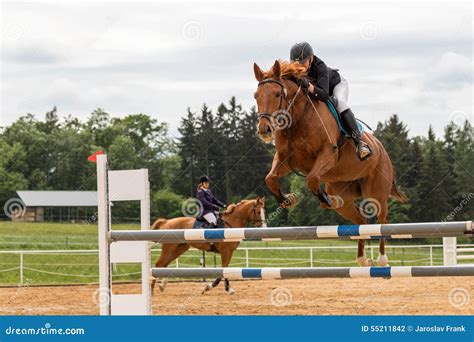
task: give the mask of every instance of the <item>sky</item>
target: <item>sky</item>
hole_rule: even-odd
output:
[[[294,3],[112,3],[10,3],[2,5],[1,88],[0,126],[7,125],[27,113],[34,113],[39,119],[56,105],[60,116],[72,115],[84,119],[94,110],[100,107],[114,116],[143,113],[169,123],[171,135],[178,136],[177,128],[188,107],[198,112],[204,102],[213,109],[233,96],[247,109],[256,104],[253,95],[257,84],[253,74],[253,62],[268,69],[276,59],[287,59],[291,45],[299,41],[310,41],[316,53],[329,66],[340,69],[340,73],[349,81],[349,103],[356,115],[373,127],[395,112],[407,124],[411,135],[425,135],[430,123],[439,137],[450,120],[459,124],[466,120],[473,121],[472,3],[468,2],[458,3],[342,2]]]

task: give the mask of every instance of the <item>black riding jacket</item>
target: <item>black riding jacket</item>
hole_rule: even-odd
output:
[[[318,100],[325,101],[332,95],[334,87],[342,80],[338,72],[338,69],[334,69],[327,67],[325,63],[315,55],[311,64],[308,70],[308,78],[315,87],[315,94]]]

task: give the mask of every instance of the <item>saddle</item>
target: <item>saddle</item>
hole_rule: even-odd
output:
[[[328,107],[336,121],[338,125],[339,130],[341,134],[342,135],[347,138],[350,138],[350,134],[348,132],[347,127],[344,126],[343,121],[340,115],[337,110],[338,102],[337,98],[335,96],[331,96],[327,101],[326,103]],[[360,120],[356,118],[357,124],[359,129],[361,133],[364,133],[364,125],[368,127],[370,129],[367,125]]]
[[[215,227],[211,225],[206,221],[204,217],[200,215],[201,216],[196,217],[195,221],[192,228],[195,229],[215,228],[224,228],[224,222],[222,218],[222,214],[220,212],[216,212],[217,216],[217,223]]]

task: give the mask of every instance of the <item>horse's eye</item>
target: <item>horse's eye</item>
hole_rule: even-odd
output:
[[[255,91],[254,96],[255,100],[257,97],[257,93]]]
[[[276,93],[276,96],[277,98],[281,96],[281,94],[280,93]]]

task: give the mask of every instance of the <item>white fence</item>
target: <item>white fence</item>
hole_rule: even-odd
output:
[[[355,244],[345,246],[296,246],[274,247],[240,247],[232,260],[232,266],[245,267],[279,266],[284,267],[300,267],[304,265],[313,267],[317,265],[334,265],[345,266],[353,264],[357,247]],[[30,264],[25,262],[25,255],[58,255],[58,263],[52,263],[47,266],[60,266],[61,255],[91,255],[97,257],[98,250],[8,250],[0,251],[0,284],[4,284],[2,274],[9,272],[19,272],[18,286],[25,284],[25,271],[75,278],[81,278],[92,281],[96,281],[99,274],[76,274],[52,272],[44,269],[44,265],[36,263]],[[443,245],[397,245],[387,247],[387,252],[390,258],[392,264],[412,266],[417,265],[427,265],[431,266],[443,264]],[[193,252],[181,256],[172,267],[185,267],[194,266],[198,263],[203,266],[203,256],[194,249]],[[207,266],[220,266],[219,256],[213,257],[214,253],[206,253]],[[367,246],[372,259],[377,255],[378,245]],[[15,263],[8,263],[3,256],[9,254],[18,256]],[[264,257],[265,253],[274,254],[278,252],[284,253],[286,257],[278,257],[272,256]],[[474,248],[474,244],[466,244],[457,246],[461,248]],[[348,252],[348,259],[340,259],[341,252]],[[85,264],[75,263],[68,266],[91,266],[92,263]],[[319,257],[322,252],[327,256],[333,253],[334,257],[324,258]],[[152,250],[154,258],[161,249],[156,248]],[[190,263],[189,259],[198,259],[198,262]],[[294,253],[299,257],[287,257]],[[208,263],[210,259],[212,265]],[[120,275],[129,275],[134,273]]]

